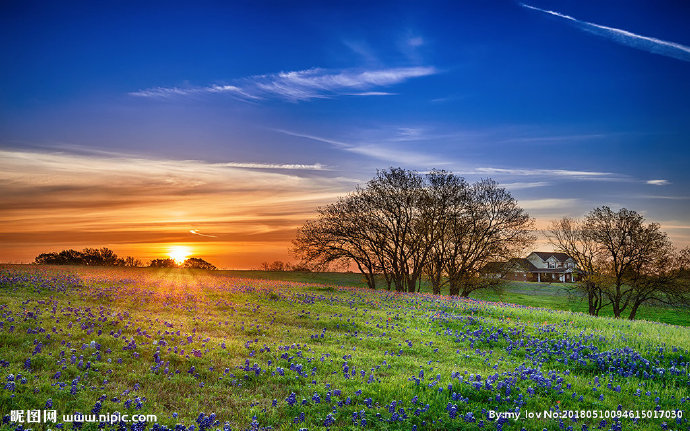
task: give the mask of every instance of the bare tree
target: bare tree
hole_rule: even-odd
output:
[[[689,293],[687,279],[683,279],[683,269],[687,263],[687,249],[679,253],[675,251],[669,242],[650,251],[646,258],[638,260],[627,276],[626,283],[631,286],[628,301],[630,308],[629,319],[634,320],[641,305],[645,303],[658,303],[675,306],[682,305],[688,305]]]
[[[452,239],[457,230],[459,222],[470,199],[470,187],[463,178],[443,171],[432,171],[428,176],[430,205],[433,211],[427,211],[428,223],[435,223],[431,232],[434,236],[429,238],[431,249],[428,256],[424,272],[431,285],[433,294],[440,294],[443,287],[448,284],[448,279],[445,275],[448,261],[453,260],[457,250]]]
[[[601,250],[603,262],[602,274],[609,280],[603,283],[603,292],[612,305],[614,316],[619,318],[628,306],[632,307],[629,318],[634,319],[637,310],[642,303],[655,299],[660,301],[665,290],[664,285],[671,283],[665,280],[664,268],[668,263],[667,259],[672,252],[672,247],[669,239],[656,223],[645,224],[644,217],[638,213],[624,208],[615,212],[605,205],[593,210],[586,216],[584,227],[589,237],[598,244]]]
[[[283,261],[277,260],[273,262],[272,262],[270,266],[270,271],[281,272],[285,270],[285,264]]]
[[[193,257],[187,259],[183,262],[182,267],[186,268],[195,269],[216,270],[217,268],[216,266],[208,262],[201,258]]]
[[[588,314],[597,316],[602,308],[607,305],[602,288],[601,266],[603,262],[602,249],[585,228],[584,223],[576,219],[565,217],[551,223],[550,229],[545,233],[550,242],[554,246],[556,251],[565,253],[574,259],[580,272],[581,279],[575,286],[587,295],[588,305]]]
[[[397,291],[410,292],[418,290],[423,274],[430,279],[435,293],[440,293],[442,285],[449,284],[451,294],[467,296],[474,290],[494,285],[497,281],[480,277],[480,269],[490,260],[513,257],[535,240],[531,232],[532,221],[505,189],[499,187],[493,180],[483,180],[469,187],[462,177],[442,171],[433,171],[426,175],[397,168],[377,172],[376,177],[336,203],[318,209],[319,218],[307,222],[298,232],[292,251],[305,261],[319,266],[336,262],[353,263],[360,269],[370,287],[375,288],[377,275],[385,277],[389,290],[393,285]]]
[[[449,233],[443,238],[450,243],[446,246],[448,253],[445,265],[450,294],[466,297],[476,290],[497,285],[497,279],[482,277],[480,270],[491,261],[506,261],[518,256],[522,251],[536,240],[533,231],[533,221],[510,194],[493,180],[486,179],[472,185],[469,192],[469,199],[465,206],[452,217]]]
[[[362,190],[358,190],[332,204],[318,209],[318,215],[316,219],[307,221],[303,227],[298,230],[297,237],[293,242],[292,252],[301,259],[302,263],[316,269],[322,269],[331,264],[346,266],[353,262],[363,275],[368,286],[373,289],[376,287],[376,276],[381,264],[381,254],[376,252],[380,247],[380,237],[373,228],[367,209],[367,202],[362,196]]]
[[[378,267],[393,284],[398,292],[414,292],[420,278],[432,245],[429,239],[434,227],[429,224],[431,218],[427,216],[431,203],[426,195],[424,178],[417,173],[399,168],[392,168],[388,170],[378,171],[376,177],[367,183],[367,187],[362,192],[363,207],[367,209],[366,225],[370,233]]]
[[[142,266],[142,264],[141,260],[131,256],[127,256],[123,261],[123,266],[130,267],[138,267]]]
[[[164,268],[176,268],[179,266],[174,259],[170,258],[160,258],[156,259],[150,260],[149,267]]]

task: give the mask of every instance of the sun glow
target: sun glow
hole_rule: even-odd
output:
[[[169,248],[169,257],[175,261],[180,266],[187,259],[190,254],[191,256],[191,251],[189,247],[176,245]]]

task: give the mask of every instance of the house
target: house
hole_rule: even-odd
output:
[[[555,252],[533,252],[525,258],[537,269],[530,272],[536,273],[537,281],[547,281],[574,282],[578,278],[579,272],[576,262],[572,257],[565,253]]]
[[[553,252],[532,252],[525,258],[516,258],[512,259],[507,262],[492,262],[486,265],[482,270],[485,276],[496,278],[503,278],[520,281],[553,282],[575,282],[579,277],[580,272],[574,259],[565,253]]]

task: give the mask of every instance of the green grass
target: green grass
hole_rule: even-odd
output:
[[[325,429],[329,413],[333,419],[332,429],[479,429],[478,420],[485,420],[484,429],[496,429],[482,410],[537,412],[553,409],[602,410],[661,410],[684,409],[690,396],[690,329],[665,324],[600,318],[535,306],[550,304],[554,309],[572,299],[555,285],[510,284],[502,293],[482,292],[486,300],[517,299],[530,303],[525,307],[420,294],[401,294],[346,286],[357,274],[315,274],[107,268],[0,266],[0,379],[0,406],[3,416],[16,409],[43,409],[49,398],[59,415],[91,411],[100,397],[104,413],[120,412],[158,415],[158,423],[171,428],[176,424],[195,425],[199,413],[215,413],[219,423],[210,428],[222,428],[225,422],[235,430],[256,426],[277,429]],[[633,421],[625,419],[622,430],[658,430],[665,420],[671,429],[688,429],[688,420],[654,419]],[[503,429],[561,429],[557,420],[534,419],[503,423]],[[600,421],[564,422],[579,430],[584,422],[594,429]],[[286,400],[294,392],[297,402],[291,406]],[[471,412],[477,421],[466,421],[463,416]],[[83,429],[96,429],[98,424],[85,424]],[[146,399],[137,410],[135,399]]]
[[[584,313],[588,313],[587,300],[569,283],[546,283],[507,281],[498,292],[491,289],[475,291],[471,294],[472,298],[488,301],[505,302],[529,306]],[[292,272],[252,271],[221,271],[232,276],[255,279],[268,280],[279,280],[310,283],[315,283],[339,286],[366,287],[366,283],[360,273],[314,273]],[[672,307],[665,305],[652,305],[648,304],[643,306],[638,310],[636,318],[640,320],[654,321],[676,325],[690,326],[690,310],[686,307]],[[613,310],[610,305],[601,309],[600,316],[613,317]],[[431,286],[423,281],[421,291],[431,294]],[[379,282],[380,289],[385,289],[385,284],[382,278]],[[625,310],[624,315],[627,319],[629,309]],[[446,288],[441,293],[448,294]]]

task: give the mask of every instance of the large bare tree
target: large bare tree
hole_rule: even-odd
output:
[[[624,209],[614,211],[606,206],[593,209],[583,220],[564,218],[553,222],[546,234],[557,251],[566,253],[575,259],[582,274],[582,279],[577,285],[587,295],[589,314],[598,315],[603,307],[610,305],[615,317],[619,318],[629,309],[628,319],[635,319],[640,306],[652,302],[678,305],[687,302],[690,289],[684,268],[690,267],[690,249],[675,251],[668,237],[656,223],[646,223],[643,216],[635,211]]]
[[[487,287],[495,282],[480,277],[479,271],[488,261],[512,258],[533,241],[532,221],[507,191],[491,180],[484,180],[470,186],[460,177],[444,171],[434,171],[424,175],[398,168],[381,171],[363,187],[332,204],[318,210],[319,218],[307,222],[299,231],[292,250],[306,263],[323,265],[335,262],[353,262],[364,275],[369,287],[375,287],[377,274],[383,275],[389,287],[394,286],[397,291],[412,292],[418,289],[423,274],[430,278],[434,293],[440,293],[442,286],[447,284],[451,294],[467,296],[476,289]]]
[[[645,303],[653,302],[677,305],[688,300],[688,284],[684,280],[684,266],[690,255],[690,251],[676,252],[667,236],[656,223],[646,223],[644,217],[635,211],[624,209],[614,211],[605,205],[590,211],[582,221],[566,218],[553,222],[547,236],[557,250],[568,254],[576,260],[583,277],[578,286],[587,294],[589,313],[596,316],[604,306],[611,305],[615,318],[619,318],[629,309],[628,319],[635,319],[640,306]]]

